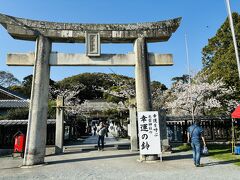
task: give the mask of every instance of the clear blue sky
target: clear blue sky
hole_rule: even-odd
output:
[[[132,0],[68,0],[52,0],[48,1],[38,0],[0,0],[0,13],[31,19],[40,20],[63,22],[90,23],[127,23],[157,21],[179,17],[183,17],[182,22],[179,28],[172,36],[168,42],[154,43],[148,44],[149,52],[162,53],[172,53],[174,57],[174,65],[169,67],[151,67],[151,80],[156,80],[170,87],[172,77],[179,76],[187,72],[186,63],[186,55],[184,37],[186,32],[188,39],[190,66],[193,71],[197,71],[201,69],[202,65],[201,60],[201,53],[202,49],[207,43],[209,38],[213,37],[220,26],[225,20],[227,16],[225,4],[225,0]],[[34,42],[15,40],[11,37],[1,25],[0,27],[0,70],[11,72],[20,80],[24,77],[32,73],[32,67],[9,67],[5,65],[7,53],[20,52],[27,52],[34,51],[35,46]],[[114,73],[134,77],[134,67],[51,67],[51,79],[58,80],[77,74],[87,72],[95,72]],[[125,53],[133,51],[132,44],[108,44],[102,46],[102,53]],[[75,53],[83,53],[85,49],[83,44],[53,44],[53,51]],[[240,0],[231,0],[231,5],[232,11],[240,13]]]

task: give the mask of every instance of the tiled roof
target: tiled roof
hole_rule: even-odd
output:
[[[0,92],[1,92],[9,96],[12,96],[18,99],[22,100],[26,100],[27,99],[23,96],[19,94],[8,89],[1,86],[0,87]]]
[[[82,109],[84,111],[102,111],[110,109],[114,109],[125,110],[128,109],[121,103],[115,104],[117,103],[108,102],[101,100],[86,100],[84,103],[79,106],[78,107]]]
[[[28,120],[0,120],[0,125],[8,126],[11,125],[27,125],[28,124]],[[55,124],[56,120],[54,119],[48,119],[47,122],[47,124]]]
[[[21,107],[21,108],[25,107],[29,107],[29,103],[31,103],[27,100],[0,100],[0,108],[17,108]]]

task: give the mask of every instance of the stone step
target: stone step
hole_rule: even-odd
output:
[[[64,152],[70,151],[81,150],[79,151],[84,150],[97,150],[98,148],[96,144],[85,144],[81,145],[77,145],[69,146],[64,146]],[[107,144],[103,145],[105,146],[105,149],[130,149],[130,143],[118,143],[116,144]]]

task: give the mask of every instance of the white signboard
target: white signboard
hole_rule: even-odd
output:
[[[138,120],[139,140],[139,144],[140,154],[161,154],[160,134],[160,129],[159,122],[158,111],[146,111],[144,112],[138,112]]]

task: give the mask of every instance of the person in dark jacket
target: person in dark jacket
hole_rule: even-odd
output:
[[[204,166],[200,164],[201,153],[201,149],[200,140],[202,139],[205,148],[206,144],[205,139],[203,135],[203,130],[200,126],[200,120],[195,120],[194,124],[189,127],[188,130],[187,136],[188,138],[188,144],[190,141],[193,153],[193,157],[194,165],[197,167],[199,167]],[[190,138],[191,139],[191,143],[190,140]]]

